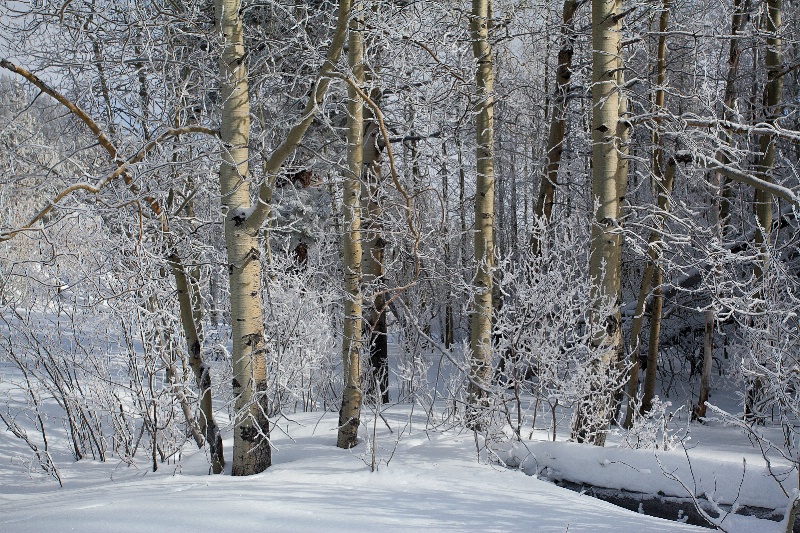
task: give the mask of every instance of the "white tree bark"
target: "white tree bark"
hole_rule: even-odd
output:
[[[343,242],[343,261],[345,296],[344,307],[344,328],[342,344],[344,379],[344,388],[339,420],[337,446],[341,448],[351,448],[357,444],[358,431],[362,401],[362,373],[360,356],[363,330],[362,305],[361,184],[361,176],[363,164],[364,103],[353,85],[348,85],[347,153],[348,169],[345,176],[343,200],[344,227]],[[363,43],[363,20],[354,16],[349,25],[348,50],[348,64],[352,72],[352,81],[360,87],[364,84]]]
[[[494,161],[494,68],[492,50],[489,40],[489,31],[491,24],[491,0],[473,0],[470,26],[473,52],[476,62],[477,105],[476,110],[477,174],[475,202],[474,254],[477,265],[473,283],[474,294],[470,319],[470,347],[472,355],[468,391],[468,401],[470,412],[466,415],[470,424],[476,425],[476,418],[485,402],[492,372],[492,351],[491,340],[492,318],[492,272],[494,265],[494,200],[495,184]]]
[[[223,208],[226,213],[224,224],[230,286],[232,332],[233,386],[236,407],[232,475],[249,475],[261,472],[271,465],[271,456],[266,389],[266,348],[261,298],[261,268],[259,238],[260,221],[247,218],[251,208],[250,194],[251,186],[248,166],[250,125],[250,107],[249,88],[242,31],[241,4],[239,0],[215,0],[217,29],[222,39],[223,48],[219,63],[221,99],[223,103],[221,122],[222,160],[220,168],[220,182]]]
[[[592,43],[593,47],[592,70],[592,193],[598,205],[592,230],[590,273],[593,280],[591,322],[595,333],[592,343],[599,354],[594,377],[586,396],[579,401],[573,423],[573,438],[580,442],[588,442],[603,446],[612,411],[612,396],[614,391],[608,389],[608,378],[620,351],[622,339],[621,319],[618,307],[609,311],[617,301],[620,292],[622,235],[620,225],[620,206],[624,196],[626,184],[620,181],[626,179],[619,171],[620,164],[618,130],[620,114],[620,91],[617,85],[617,71],[622,67],[621,54],[621,31],[622,3],[618,0],[592,0]]]

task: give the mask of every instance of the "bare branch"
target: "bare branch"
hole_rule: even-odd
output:
[[[714,158],[709,157],[701,153],[696,153],[692,152],[690,157],[705,168],[719,172],[732,180],[752,186],[757,189],[770,193],[789,202],[796,207],[800,207],[800,200],[795,192],[788,188],[767,181],[729,165],[724,164]],[[680,152],[675,156],[679,158],[687,156],[687,152]]]

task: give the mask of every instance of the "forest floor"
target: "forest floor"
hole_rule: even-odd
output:
[[[136,468],[113,462],[82,461],[61,466],[64,489],[45,478],[20,471],[7,434],[3,438],[0,478],[0,530],[8,533],[56,531],[110,532],[219,531],[359,531],[363,530],[430,531],[626,531],[637,532],[692,531],[698,528],[638,514],[503,467],[478,460],[474,435],[467,432],[425,432],[425,416],[405,408],[383,413],[394,432],[405,431],[400,441],[393,439],[382,420],[376,453],[377,471],[371,472],[372,459],[364,443],[350,451],[336,449],[336,413],[304,413],[281,425],[291,431],[292,439],[274,430],[274,465],[263,474],[245,478],[207,475],[208,463],[202,452],[187,450],[178,465],[162,465],[158,473],[149,472],[145,464]]]
[[[540,407],[535,430],[530,430],[530,413],[519,441],[508,426],[487,437],[446,425],[446,406],[436,402],[434,412],[406,403],[383,406],[380,414],[365,406],[360,444],[350,451],[335,448],[337,413],[296,413],[280,420],[272,432],[273,466],[264,473],[250,477],[210,476],[208,458],[189,441],[180,455],[153,472],[144,459],[131,466],[112,456],[105,462],[72,459],[66,444],[66,432],[57,424],[58,410],[51,411],[48,439],[64,488],[39,470],[28,447],[8,431],[0,431],[0,529],[3,533],[56,531],[139,532],[228,530],[307,531],[467,531],[626,532],[701,531],[687,511],[696,507],[692,493],[727,532],[783,532],[779,521],[788,499],[768,469],[760,450],[742,430],[713,419],[702,425],[686,423],[686,407],[672,416],[669,433],[684,437],[678,446],[632,449],[621,431],[611,430],[606,448],[564,442],[569,436],[569,411],[559,408],[554,419],[548,409]],[[770,453],[772,474],[786,474],[788,491],[796,487],[797,474],[786,460]],[[18,370],[0,362],[0,391],[8,394]],[[711,398],[727,409],[736,409],[736,398],[719,391]],[[596,498],[591,493],[612,501],[635,501],[631,511]],[[781,439],[780,428],[768,425],[763,430],[772,440]],[[761,518],[728,512],[759,509]],[[233,438],[227,429],[224,449],[230,453]],[[31,414],[21,412],[18,421],[30,425]],[[552,442],[553,419],[557,426],[557,442]],[[661,515],[670,521],[641,513]]]
[[[302,413],[273,429],[274,465],[263,474],[251,477],[209,476],[206,456],[188,445],[178,463],[162,464],[155,474],[144,463],[135,468],[112,459],[104,463],[84,460],[70,463],[67,457],[57,458],[64,487],[60,488],[50,478],[28,471],[21,462],[27,451],[8,432],[0,436],[0,530],[5,532],[80,531],[204,531],[208,530],[331,531],[387,530],[406,531],[613,531],[648,532],[701,530],[694,526],[640,514],[558,486],[533,474],[666,495],[685,492],[662,473],[652,450],[619,449],[612,444],[605,449],[560,442],[525,440],[507,449],[506,462],[516,456],[519,469],[504,465],[470,432],[454,430],[430,431],[426,412],[400,404],[386,409],[376,425],[364,425],[366,441],[350,451],[336,449],[336,413]],[[739,492],[739,505],[774,504],[777,492],[771,487],[754,451],[732,444],[717,451],[697,445],[689,451],[696,479],[681,465],[685,452],[658,452],[663,470],[687,476],[687,483],[715,484],[720,502],[730,498],[730,491]],[[727,531],[755,532],[780,531],[778,522],[731,514],[722,524]],[[742,482],[742,456],[748,460],[746,482]],[[372,471],[374,441],[376,470]]]

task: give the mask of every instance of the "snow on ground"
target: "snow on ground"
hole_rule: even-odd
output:
[[[379,417],[377,425],[376,472],[370,472],[373,412],[365,408],[364,442],[351,451],[336,449],[336,413],[305,413],[293,415],[273,430],[274,466],[262,474],[246,478],[208,475],[208,460],[188,443],[178,463],[162,464],[154,474],[144,458],[134,467],[115,460],[74,462],[67,451],[65,430],[59,432],[58,409],[46,408],[50,446],[64,483],[64,489],[30,465],[31,451],[8,432],[0,432],[0,532],[91,531],[203,531],[207,530],[328,531],[362,530],[620,532],[703,531],[696,527],[638,514],[552,484],[546,479],[560,479],[604,487],[686,498],[690,491],[721,503],[783,509],[787,498],[766,471],[763,457],[742,432],[715,420],[703,425],[692,424],[685,450],[635,450],[619,448],[623,437],[612,431],[605,448],[563,442],[569,435],[569,409],[558,411],[558,442],[551,442],[551,421],[543,411],[530,438],[517,444],[499,443],[492,454],[477,444],[473,433],[456,429],[430,430],[434,422],[421,408],[402,403],[384,410],[389,429]],[[722,526],[731,533],[780,531],[780,523],[727,514]],[[0,363],[0,392],[24,410],[25,394],[12,386],[12,366]],[[713,399],[731,412],[736,408],[735,399],[718,396]],[[686,426],[686,410],[672,418],[673,427]],[[790,470],[788,462],[772,457],[775,470]],[[773,440],[780,439],[780,427],[765,427]],[[21,411],[20,422],[31,428],[31,414]],[[224,443],[229,456],[233,441],[229,437]]]
[[[274,466],[262,474],[246,478],[205,475],[209,467],[201,451],[185,453],[180,465],[163,465],[158,473],[118,464],[83,461],[62,467],[64,489],[41,477],[20,476],[19,468],[10,468],[8,456],[2,458],[4,465],[0,470],[0,532],[80,531],[84,532],[241,531],[256,529],[270,531],[478,531],[627,532],[702,531],[696,527],[641,515],[559,487],[520,472],[479,461],[473,433],[449,431],[436,433],[425,430],[425,416],[411,415],[407,405],[385,413],[394,433],[378,425],[377,472],[370,472],[366,443],[346,452],[335,447],[336,414],[311,413],[294,416],[295,423],[280,424],[291,431],[292,440],[275,430]]]

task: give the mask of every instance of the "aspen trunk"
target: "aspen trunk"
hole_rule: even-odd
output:
[[[242,31],[241,6],[239,0],[215,0],[217,29],[224,39],[220,64],[220,91],[223,104],[220,133],[223,148],[220,175],[222,204],[227,211],[224,223],[230,287],[232,333],[233,385],[236,414],[235,423],[232,474],[238,476],[259,473],[271,465],[271,458],[266,391],[266,348],[261,300],[261,269],[259,239],[260,221],[247,220],[250,209],[250,176],[248,170],[250,115],[249,90]]]
[[[191,287],[180,258],[174,253],[170,258],[171,271],[176,282],[182,328],[185,334],[189,355],[189,365],[192,369],[199,392],[200,415],[198,420],[199,430],[208,445],[212,463],[212,471],[216,474],[221,473],[225,463],[221,435],[213,414],[213,410],[211,390],[211,377],[208,368],[202,359],[201,352],[201,339],[193,311],[194,303],[192,302]]]
[[[736,80],[741,52],[739,45],[739,40],[736,36],[740,33],[749,18],[750,0],[734,0],[734,11],[731,24],[731,38],[729,46],[728,70],[726,78],[726,86],[723,109],[721,115],[724,120],[736,120],[733,112],[736,102]],[[720,207],[720,218],[723,237],[726,232],[727,222],[730,216],[730,199],[733,193],[732,182],[729,177],[724,177],[722,183],[722,197]],[[721,151],[718,158],[722,164],[730,164],[729,157]],[[724,131],[723,140],[730,145],[733,139],[729,132]]]
[[[628,403],[623,426],[626,430],[633,426],[633,416],[639,383],[641,344],[641,333],[644,321],[645,307],[650,294],[654,268],[654,260],[652,246],[655,238],[652,231],[649,240],[648,262],[642,277],[630,333],[630,365],[627,388]]]
[[[621,200],[627,184],[621,183],[618,131],[620,111],[620,92],[617,86],[617,74],[622,66],[621,57],[621,2],[617,0],[593,0],[592,11],[593,80],[592,91],[592,192],[598,206],[592,230],[590,269],[593,285],[590,297],[592,302],[591,321],[594,332],[592,343],[599,354],[594,377],[585,396],[579,400],[573,422],[573,438],[579,442],[587,442],[602,446],[611,416],[614,391],[608,388],[608,374],[614,371],[622,340],[620,311],[618,307],[608,312],[609,304],[617,304],[621,286],[621,251],[622,241],[619,221]]]
[[[494,197],[495,185],[494,162],[494,75],[493,54],[489,39],[489,31],[491,24],[491,0],[473,0],[470,25],[473,51],[476,62],[476,79],[477,93],[476,116],[477,168],[475,203],[474,254],[477,265],[473,283],[474,293],[470,318],[470,347],[472,355],[468,391],[468,402],[470,411],[467,415],[468,423],[477,428],[480,424],[477,419],[481,410],[485,405],[492,372],[492,350],[491,341],[492,319],[492,272],[494,265]]]
[[[617,197],[622,201],[626,195],[627,182],[629,169],[630,133],[630,124],[627,119],[629,115],[628,108],[628,98],[620,88],[619,103],[619,115],[620,119],[617,124],[617,131],[619,162],[617,168],[616,182],[617,186]],[[616,422],[625,392],[624,384],[621,380],[618,384],[615,377],[613,396],[613,410],[610,416],[610,422]],[[615,373],[622,379],[626,374],[627,362],[624,357],[624,347],[622,343],[622,334],[620,330],[620,343],[614,363],[616,367]],[[625,77],[620,58],[620,67],[617,72],[617,86],[621,88],[625,86]],[[622,302],[621,283],[617,302]],[[620,316],[620,328],[622,327]]]
[[[663,281],[663,273],[661,264],[663,260],[663,252],[661,244],[665,214],[670,210],[669,198],[673,187],[677,163],[674,158],[669,158],[663,179],[655,184],[659,190],[657,203],[660,214],[656,220],[657,226],[652,230],[648,240],[649,245],[648,256],[649,263],[642,278],[637,305],[631,332],[631,357],[632,367],[628,385],[628,406],[623,427],[628,428],[632,427],[634,406],[638,384],[638,378],[640,363],[640,338],[647,295],[652,287],[654,297],[651,313],[650,338],[648,347],[647,368],[642,405],[642,412],[649,410],[655,391],[655,383],[658,359],[658,349],[663,298],[661,286]]]
[[[659,256],[660,248],[655,246],[660,242],[663,214],[658,217],[658,227],[651,232],[648,241],[648,262],[642,278],[630,334],[630,365],[627,389],[628,403],[623,427],[629,429],[633,423],[633,411],[638,388],[640,365],[641,337],[646,302],[652,288],[658,287],[660,299],[661,279],[655,284],[653,276]],[[676,162],[672,159],[668,162],[667,179],[662,179],[663,149],[660,130],[657,128],[653,133],[653,141],[654,151],[652,161],[652,171],[657,192],[657,204],[661,213],[667,212],[669,206],[668,198],[671,191]],[[653,110],[658,113],[665,105],[665,96],[664,85],[666,81],[666,33],[668,25],[671,0],[664,0],[659,21],[659,29],[660,35],[657,48],[656,75],[656,89],[653,100]]]
[[[765,61],[767,72],[767,82],[764,98],[766,120],[767,124],[774,124],[776,119],[780,117],[780,108],[783,86],[783,77],[780,72],[782,68],[782,39],[780,38],[782,9],[782,0],[768,0],[767,7],[766,32],[768,36]],[[772,196],[769,192],[757,189],[755,194],[756,202],[756,213],[760,229],[756,234],[756,244],[761,248],[761,260],[756,272],[758,278],[762,279],[768,258],[767,253],[767,246],[773,218]],[[765,134],[760,140],[760,147],[761,157],[757,169],[762,179],[769,182],[773,182],[771,174],[775,163],[776,151],[776,139]]]
[[[367,211],[363,223],[363,239],[366,245],[366,249],[363,254],[363,277],[365,285],[372,284],[377,293],[370,302],[365,302],[364,319],[369,330],[370,368],[371,373],[370,396],[380,396],[382,403],[389,403],[388,346],[386,312],[386,299],[384,290],[384,254],[385,242],[383,238],[382,209],[380,201],[382,149],[378,138],[379,130],[377,124],[371,123],[365,128],[364,141],[364,171],[367,185],[362,190],[362,206]],[[371,119],[371,111],[365,107],[365,119]],[[374,91],[372,98],[376,103],[378,91]]]
[[[783,77],[781,71],[783,66],[782,53],[782,40],[780,36],[782,23],[782,0],[768,0],[766,21],[767,47],[765,58],[767,73],[767,83],[764,95],[765,116],[767,124],[773,124],[781,115],[781,103],[783,88]],[[758,188],[755,193],[755,209],[759,227],[754,240],[760,256],[755,269],[755,273],[759,285],[763,284],[764,277],[769,261],[769,242],[773,219],[773,201],[772,194]],[[776,156],[776,138],[765,135],[760,138],[760,148],[761,156],[757,168],[760,178],[771,183]],[[756,377],[755,382],[748,391],[745,412],[746,418],[757,421],[763,421],[756,404],[759,403],[763,388],[760,377]]]
[[[701,419],[705,417],[707,408],[705,403],[708,401],[710,390],[710,379],[713,362],[714,315],[714,310],[705,310],[704,315],[705,327],[703,349],[703,364],[701,376],[701,387],[697,406],[695,408],[692,419]]]
[[[652,276],[653,298],[653,303],[650,315],[650,335],[647,351],[647,372],[645,372],[644,389],[642,396],[642,414],[651,410],[656,390],[656,379],[658,368],[658,353],[659,337],[661,333],[661,316],[664,303],[661,287],[664,275],[663,267],[664,257],[664,252],[661,242],[664,235],[663,231],[665,213],[669,213],[669,196],[672,192],[672,187],[675,180],[675,170],[677,163],[673,157],[667,161],[667,172],[657,185],[659,189],[658,198],[658,206],[661,213],[657,219],[656,228],[651,232],[649,241],[650,245],[649,255],[653,265],[650,271]],[[639,344],[638,338],[635,343]]]
[[[348,85],[347,161],[349,166],[345,178],[343,200],[344,223],[343,246],[343,263],[345,292],[344,311],[344,328],[342,345],[344,376],[344,388],[339,420],[337,446],[347,449],[357,445],[362,397],[361,363],[360,358],[363,325],[362,320],[362,297],[361,292],[362,270],[361,217],[361,177],[363,162],[364,103],[355,89]],[[364,82],[363,47],[362,34],[364,25],[357,16],[350,21],[348,47],[348,62],[354,80],[360,88]]]
[[[661,266],[662,256],[658,260],[659,264],[655,266],[652,282],[653,288],[653,298],[651,310],[650,327],[647,360],[647,367],[645,375],[641,408],[641,413],[646,414],[651,410],[653,401],[655,394],[658,365],[659,339],[660,334],[663,303],[662,289],[661,287],[663,276],[663,272]]]
[[[555,191],[558,181],[558,176],[566,128],[566,108],[570,82],[574,40],[573,27],[574,14],[579,4],[578,0],[565,0],[563,7],[562,44],[557,57],[556,86],[554,104],[550,119],[545,171],[541,181],[538,197],[534,212],[536,218],[543,218],[547,224],[551,219]],[[535,236],[532,240],[532,251],[536,256],[540,251],[540,241]]]
[[[641,412],[646,413],[651,409],[655,391],[658,363],[659,341],[663,303],[662,291],[663,271],[663,249],[662,244],[664,217],[669,208],[669,196],[673,186],[676,163],[672,158],[667,166],[666,176],[664,175],[663,152],[660,123],[653,132],[653,145],[652,172],[657,192],[657,205],[661,211],[649,240],[650,247],[649,254],[653,263],[651,284],[653,295],[651,314],[646,373],[642,401]],[[666,60],[666,38],[671,0],[664,0],[659,23],[660,34],[657,52],[657,70],[656,89],[653,100],[654,110],[659,113],[665,106]],[[636,345],[640,344],[637,338]]]

